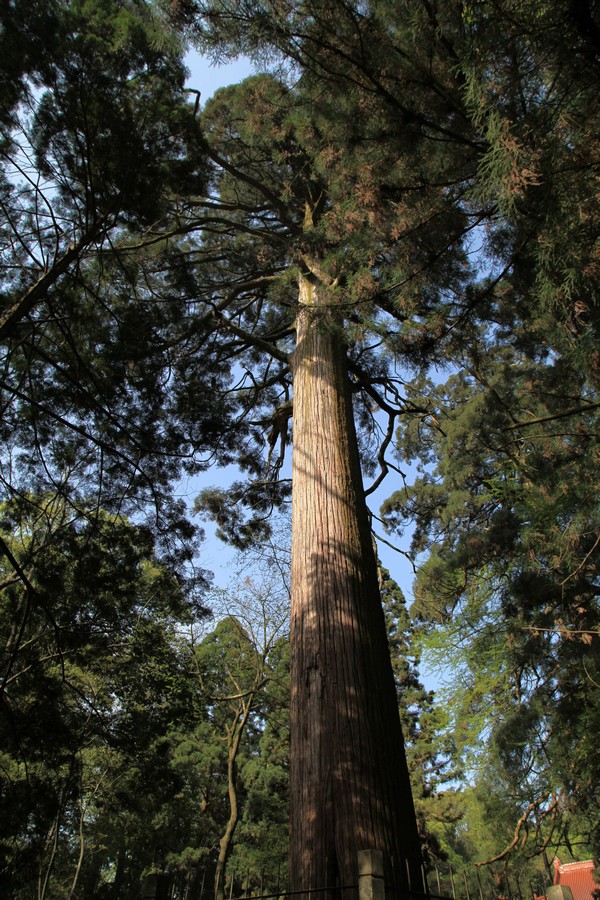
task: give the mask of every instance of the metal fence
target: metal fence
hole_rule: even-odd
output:
[[[314,896],[315,900],[321,900],[325,896],[334,900],[348,900],[352,897],[361,900],[541,900],[545,892],[545,881],[542,876],[526,881],[513,877],[507,878],[505,873],[474,866],[459,873],[453,871],[452,867],[435,865],[427,871],[422,869],[422,884],[414,885],[408,881],[409,887],[398,887],[384,880],[382,859],[378,851],[362,851],[363,857],[359,854],[359,877],[356,883],[291,891],[287,890],[279,867],[276,877],[265,877],[265,873],[249,872],[236,880],[230,877],[226,886],[225,900],[282,900]],[[142,894],[142,900],[212,900],[213,888],[210,877],[202,877],[199,884],[177,885],[167,876],[152,876],[146,880]]]

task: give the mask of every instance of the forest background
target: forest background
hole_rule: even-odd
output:
[[[345,338],[365,476],[415,461],[416,470],[382,507],[387,539],[412,533],[411,555],[419,564],[410,617],[401,591],[383,568],[378,570],[420,831],[429,866],[448,867],[474,891],[486,877],[497,894],[550,877],[552,857],[584,859],[598,852],[599,608],[598,599],[598,108],[600,25],[595,3],[317,4],[308,20],[275,4],[266,20],[259,4],[173,4],[178,32],[150,6],[109,0],[23,4],[13,0],[2,12],[2,546],[2,887],[5,897],[138,896],[144,877],[160,874],[176,897],[278,888],[286,879],[288,771],[287,541],[265,519],[289,502],[279,457],[288,444],[289,383],[283,367],[290,338],[290,257],[320,277],[344,268]],[[243,553],[254,575],[220,596],[222,617],[207,624],[207,607],[217,606],[177,487],[213,462],[240,467],[252,481],[202,493],[198,506]],[[272,72],[219,93],[210,104],[185,91],[181,32],[220,59],[242,50]],[[456,678],[441,704],[420,682],[421,642]],[[299,68],[298,106],[285,107],[283,85]],[[313,197],[313,231],[299,226],[297,204]],[[282,71],[280,55],[297,53]]]

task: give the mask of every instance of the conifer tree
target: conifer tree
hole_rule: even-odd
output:
[[[416,583],[416,608],[434,630],[431,639],[444,654],[457,647],[454,666],[460,680],[453,717],[469,758],[483,769],[482,784],[518,784],[506,844],[495,851],[505,858],[526,840],[531,854],[572,832],[592,852],[596,832],[595,766],[587,750],[589,729],[597,719],[598,594],[597,439],[598,385],[597,172],[598,88],[598,17],[594,3],[528,5],[503,2],[466,8],[463,54],[466,104],[486,141],[474,187],[481,200],[494,203],[484,244],[490,273],[476,288],[479,321],[464,343],[442,359],[455,371],[442,383],[418,379],[412,387],[423,403],[428,395],[434,417],[419,424],[404,422],[398,437],[406,459],[420,460],[421,474],[410,488],[391,497],[385,508],[390,528],[401,532],[409,521],[415,523],[413,550],[425,560]],[[490,735],[490,752],[480,756],[479,733]]]
[[[199,381],[208,378],[194,405],[195,429],[178,427],[177,409],[189,407],[194,385],[174,387],[168,373],[174,359],[168,334],[179,319],[180,273],[168,265],[165,240],[183,189],[205,185],[205,164],[199,132],[184,84],[180,42],[152,6],[125,0],[54,0],[37,4],[13,0],[1,9],[0,189],[2,258],[0,287],[1,397],[0,521],[2,642],[0,687],[5,796],[11,814],[1,838],[6,896],[31,896],[35,889],[23,873],[39,876],[38,894],[92,892],[103,863],[116,865],[115,896],[138,896],[140,870],[151,862],[156,843],[139,838],[174,783],[167,766],[160,772],[168,690],[180,677],[169,615],[189,616],[203,584],[202,573],[181,593],[196,546],[195,532],[169,487],[220,415],[210,405],[209,388],[228,379],[229,363],[213,364],[209,375],[196,366]],[[94,851],[88,838],[93,828],[106,829],[106,856]],[[150,573],[145,581],[135,563],[145,552]],[[136,605],[148,590],[150,617]],[[169,696],[173,715],[182,715],[174,692]],[[164,303],[154,303],[158,282],[163,290]],[[136,864],[127,865],[134,844],[139,852]],[[125,510],[135,516],[136,527],[126,526]],[[121,718],[115,716],[114,697],[119,697]],[[151,520],[156,541],[141,519]],[[156,821],[156,835],[169,829]]]
[[[394,353],[426,354],[447,327],[464,312],[457,290],[469,272],[461,242],[472,223],[458,202],[470,172],[473,143],[460,107],[448,50],[438,45],[435,25],[422,10],[418,22],[364,13],[335,3],[275,13],[261,21],[259,8],[202,4],[197,25],[210,29],[218,51],[250,46],[253,28],[264,46],[281,25],[287,52],[300,45],[301,66],[315,50],[317,73],[307,65],[294,88],[279,77],[258,76],[216,94],[200,120],[214,168],[208,199],[197,203],[198,221],[206,224],[196,252],[196,297],[237,353],[242,374],[237,397],[246,402],[256,444],[240,462],[254,479],[229,491],[206,491],[200,505],[215,516],[221,532],[239,543],[263,532],[269,508],[287,497],[289,485],[275,480],[293,423],[291,681],[290,886],[293,891],[355,882],[357,850],[381,849],[390,885],[421,887],[421,855],[402,741],[362,478],[355,420],[361,424],[362,465],[373,472],[386,455],[377,449],[373,404],[385,411],[391,423],[407,406],[393,368]],[[382,67],[378,36],[388,43],[416,40],[440,57],[445,92],[437,93],[422,61],[418,78],[394,48],[399,65],[391,72]],[[243,502],[253,509],[248,519],[242,516]],[[390,357],[372,349],[385,344]]]
[[[176,425],[176,409],[185,403],[184,390],[167,390],[173,350],[167,334],[180,317],[180,295],[171,263],[170,290],[165,289],[168,250],[165,241],[184,190],[200,189],[206,181],[201,137],[184,84],[180,42],[153,6],[108,0],[60,0],[32,6],[16,0],[2,11],[2,37],[6,44],[0,64],[3,85],[0,150],[0,190],[2,251],[0,297],[1,378],[3,455],[0,481],[4,498],[20,491],[59,492],[73,499],[97,491],[99,507],[140,511],[154,505],[155,521],[162,534],[191,533],[166,488],[197,445],[196,436]],[[215,423],[216,411],[195,404],[196,431]],[[210,384],[227,377],[227,362],[211,367]],[[165,295],[163,303],[154,303],[159,282]]]
[[[427,476],[419,481],[416,550],[435,540],[440,514],[447,545],[476,556],[470,527],[457,534],[451,524],[462,523],[461,503],[471,512],[492,492],[494,533],[477,535],[487,565],[499,541],[515,542],[514,506],[495,497],[515,485],[490,459],[506,453],[511,466],[529,466],[509,440],[523,434],[518,402],[512,392],[513,376],[500,361],[497,375],[508,379],[510,399],[489,372],[497,344],[505,344],[498,354],[522,367],[521,390],[534,382],[525,375],[531,365],[558,358],[558,365],[544,369],[544,387],[555,393],[536,397],[542,408],[531,424],[575,415],[589,442],[597,381],[596,268],[595,151],[590,136],[597,114],[597,24],[591,4],[542,3],[534,8],[511,3],[478,4],[302,3],[230,4],[188,1],[175,6],[204,45],[223,55],[245,52],[265,55],[297,79],[296,96],[305,100],[294,137],[310,162],[312,208],[302,221],[312,240],[300,250],[300,314],[295,317],[297,344],[293,352],[295,478],[301,483],[307,447],[324,433],[314,427],[316,385],[310,386],[311,414],[302,419],[302,359],[313,333],[305,330],[306,302],[327,291],[321,314],[330,316],[335,297],[344,291],[344,311],[326,327],[330,349],[336,325],[343,325],[342,347],[351,332],[355,344],[348,354],[351,379],[373,399],[376,383],[394,384],[380,363],[357,349],[357,339],[385,330],[384,344],[398,354],[404,365],[427,365],[435,353],[438,363],[464,364],[464,429],[453,446],[431,400],[436,395],[416,378],[402,404],[422,413],[402,430],[401,442],[408,455],[430,433],[423,460],[434,462],[436,451],[466,472],[462,485],[442,463],[443,487]],[[436,269],[435,228],[424,242],[418,232],[432,184],[442,185],[444,202],[471,211],[470,225],[486,221],[491,277],[455,302],[452,278]],[[448,614],[443,595],[447,577],[448,598],[460,596],[460,572],[436,551],[422,578],[430,574],[430,597]],[[506,419],[477,463],[468,453],[476,434],[487,434],[480,420],[482,392],[467,402],[475,383],[489,399],[490,422]],[[584,515],[576,542],[582,553],[561,579],[580,577],[595,553],[591,519]],[[588,637],[594,638],[596,607],[589,584],[576,613],[578,590],[573,593],[573,615],[588,617]],[[295,523],[295,559],[306,573],[305,523],[299,514]],[[392,203],[396,223],[414,226],[391,242],[381,215]],[[416,259],[427,259],[427,288],[417,277],[418,294],[411,296],[409,270]],[[387,510],[401,519],[411,497],[398,494]],[[444,260],[460,229],[445,220]],[[491,482],[470,477],[470,464],[492,467]],[[293,684],[308,684],[313,673],[309,661],[303,678],[292,662]],[[336,353],[315,342],[309,352],[314,361]],[[564,377],[573,388],[565,393],[549,386]],[[423,191],[423,205],[413,203],[416,178]],[[324,459],[336,442],[330,435],[320,451]],[[292,886],[299,886],[293,862],[295,840],[292,834]],[[480,609],[477,627],[487,631],[486,613]],[[380,391],[376,401],[383,410],[392,405]],[[320,464],[311,471],[314,482],[323,481]],[[556,460],[570,458],[566,448],[556,448]],[[292,738],[303,730],[292,714]],[[395,179],[404,165],[404,191]],[[428,155],[437,141],[446,152]],[[294,486],[296,510],[304,505]],[[445,277],[446,295],[435,295]],[[326,620],[325,603],[315,620]],[[526,608],[522,591],[516,605]]]
[[[464,369],[441,385],[429,385],[439,429],[420,428],[417,445],[415,429],[407,424],[400,435],[406,455],[427,455],[430,467],[403,492],[395,494],[384,504],[389,527],[398,531],[414,521],[413,552],[427,554],[416,581],[414,609],[432,628],[431,643],[451,663],[457,679],[452,721],[462,740],[462,750],[476,772],[480,767],[520,786],[515,800],[513,832],[527,808],[521,831],[527,827],[531,850],[572,831],[592,847],[595,833],[596,755],[587,753],[590,724],[597,720],[598,565],[597,468],[597,407],[593,385],[565,358],[529,354],[529,334],[523,333],[526,350],[519,349],[519,329],[513,325],[516,346],[482,342],[476,355],[464,359]],[[489,735],[488,751],[481,755],[480,734]]]

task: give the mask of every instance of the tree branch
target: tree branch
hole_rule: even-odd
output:
[[[588,405],[568,410],[548,416],[534,418],[526,422],[518,422],[509,426],[507,426],[502,430],[513,430],[547,422],[584,413],[600,408],[600,402],[596,402]]]
[[[45,297],[49,289],[67,270],[71,264],[78,260],[83,250],[98,236],[100,229],[96,229],[82,236],[75,244],[71,244],[66,252],[23,294],[21,298],[6,311],[0,319],[0,339],[11,336],[19,322],[32,311],[36,303]]]
[[[218,319],[228,331],[270,356],[289,366],[289,355],[259,336],[245,330],[231,322],[217,307],[213,312],[214,317]]]
[[[515,829],[515,833],[513,839],[507,847],[498,855],[483,862],[475,863],[477,868],[484,866],[490,865],[503,859],[517,846],[521,837],[521,831],[526,823],[528,818],[533,811],[540,806],[543,801],[552,795],[547,794],[544,798],[533,801],[529,804],[525,811],[518,821]],[[550,808],[551,812],[556,806],[558,802],[556,798]],[[525,836],[522,843],[526,842],[527,836]]]

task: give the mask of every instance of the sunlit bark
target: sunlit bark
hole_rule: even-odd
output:
[[[364,498],[343,335],[335,288],[313,275],[301,277],[296,349],[293,356],[294,396],[293,503],[291,650],[291,812],[290,889],[298,890],[356,883],[356,856],[360,849],[381,849],[384,853],[388,878],[398,887],[406,886],[406,858],[414,887],[420,877],[420,852],[400,726],[366,505]]]

